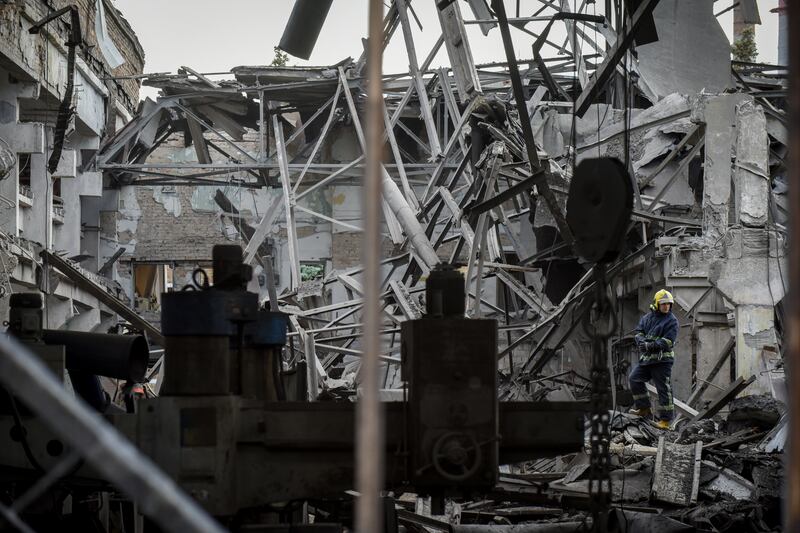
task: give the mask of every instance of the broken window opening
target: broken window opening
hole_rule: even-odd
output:
[[[64,200],[62,196],[61,179],[59,178],[53,178],[52,185],[52,215],[56,224],[63,224],[63,220],[65,215],[65,207]]]
[[[134,302],[134,309],[141,311],[147,311],[160,312],[161,298],[163,292],[171,292],[174,288],[175,268],[172,264],[164,263],[160,264],[134,263],[133,268]]]
[[[18,176],[19,194],[31,201],[35,198],[31,187],[31,153],[18,153]],[[28,204],[20,204],[24,206]]]

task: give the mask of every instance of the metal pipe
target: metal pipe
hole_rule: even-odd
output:
[[[789,283],[787,325],[783,330],[787,332],[786,357],[789,382],[787,389],[789,397],[787,404],[789,408],[788,463],[786,482],[785,531],[800,531],[800,380],[797,373],[800,366],[800,207],[800,136],[800,14],[797,3],[788,5],[790,50],[789,57],[789,107],[790,111],[789,172],[789,198],[790,212]]]
[[[788,9],[788,0],[780,0],[779,7],[771,11],[777,11],[779,18],[778,52],[778,64],[782,66],[787,66],[789,63],[789,19],[787,11]]]
[[[149,360],[149,350],[147,342],[142,335],[118,335],[60,330],[43,330],[42,334],[44,342],[49,345],[65,345],[66,368],[91,374],[136,382],[143,382]]]
[[[382,72],[383,3],[379,0],[370,0],[368,19],[367,71],[368,75],[366,126],[367,133],[366,148],[366,166],[364,176],[364,217],[365,227],[362,250],[364,269],[364,333],[362,342],[363,354],[360,372],[362,395],[357,407],[356,446],[356,477],[357,489],[360,494],[356,506],[356,532],[361,533],[383,533],[381,493],[383,487],[384,467],[384,418],[379,398],[380,376],[380,364],[379,360],[381,319],[380,298],[380,256],[382,188],[383,113]]]
[[[331,6],[333,0],[297,0],[295,4],[280,41],[279,48],[296,57],[308,60],[313,50]]]
[[[167,476],[103,419],[78,400],[67,394],[50,370],[32,352],[8,335],[0,335],[0,381],[30,409],[45,421],[49,427],[67,443],[81,454],[101,475],[138,504],[144,513],[152,518],[163,530],[177,533],[186,531],[222,533],[223,529]]]

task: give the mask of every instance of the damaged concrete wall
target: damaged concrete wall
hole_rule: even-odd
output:
[[[144,51],[131,27],[110,0],[104,0],[107,27],[110,37],[125,60],[121,66],[112,69],[98,48],[94,21],[97,14],[96,0],[78,0],[69,2],[62,0],[27,0],[23,2],[0,4],[0,53],[13,60],[23,76],[43,81],[44,86],[58,95],[64,84],[51,82],[50,76],[65,76],[64,69],[46,69],[42,58],[62,56],[67,38],[67,24],[61,20],[48,25],[47,31],[56,33],[52,37],[49,53],[45,54],[43,41],[40,35],[30,35],[27,30],[33,22],[39,20],[52,11],[70,4],[78,7],[83,21],[82,28],[84,40],[92,47],[89,56],[79,60],[79,68],[87,69],[102,76],[128,76],[141,74],[144,66]],[[108,86],[113,89],[118,99],[129,112],[134,112],[138,104],[139,82],[133,79],[109,81]]]
[[[100,248],[97,230],[100,226],[98,203],[102,195],[102,175],[88,166],[104,137],[119,120],[131,116],[138,104],[139,81],[135,79],[115,80],[111,76],[134,76],[142,73],[145,55],[135,34],[110,1],[103,0],[108,41],[119,51],[123,64],[112,66],[100,50],[95,25],[98,3],[93,0],[27,0],[3,3],[0,8],[0,137],[10,145],[17,158],[17,165],[0,185],[4,201],[0,216],[0,231],[15,242],[33,242],[84,262],[90,273],[97,272]],[[56,142],[54,131],[60,103],[68,86],[67,43],[70,34],[67,14],[49,23],[35,36],[28,31],[32,24],[53,11],[68,5],[77,6],[82,23],[82,38],[90,46],[77,50],[72,101],[73,114],[67,128],[60,159],[52,176],[47,170],[48,160]],[[60,279],[54,286],[56,292],[48,295],[47,321],[51,328],[92,329],[111,316],[97,300],[74,288],[68,279]],[[35,288],[37,283],[30,284],[19,265],[14,271],[12,284],[22,284],[26,291]],[[35,270],[38,259],[32,258],[30,267]]]
[[[218,189],[222,191],[238,211],[242,221],[252,226],[256,226],[275,196],[281,194],[279,189],[254,189],[236,186],[236,173],[232,173],[229,185],[188,187],[174,186],[125,186],[117,192],[119,202],[106,210],[106,235],[112,239],[103,254],[110,257],[119,245],[127,250],[120,261],[151,262],[191,265],[205,264],[211,259],[213,245],[237,243],[246,246],[232,218],[225,215],[215,200]],[[298,239],[301,251],[300,262],[323,263],[326,272],[331,269],[332,249],[330,223],[298,210],[296,215]],[[279,289],[286,287],[290,278],[285,222],[281,215],[267,237],[276,242],[274,261]],[[188,163],[196,162],[196,153],[192,147],[185,148],[182,139],[176,136],[162,145],[150,158],[153,162]],[[333,212],[329,193],[323,190],[312,193],[304,204],[314,211],[330,217]],[[121,283],[129,292],[131,285],[129,267],[124,267],[118,274]],[[260,265],[254,274],[262,283],[261,290],[266,290]],[[253,149],[256,144],[251,134],[244,146]],[[343,254],[347,254],[347,246],[339,246]]]
[[[687,94],[702,92],[721,92],[733,86],[733,79],[730,68],[730,44],[714,13],[714,0],[660,0],[653,13],[659,41],[637,47],[639,72],[648,86],[660,98],[676,92]]]

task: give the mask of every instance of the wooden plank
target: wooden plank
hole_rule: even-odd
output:
[[[703,381],[699,383],[697,387],[687,400],[687,404],[694,406],[703,394],[709,385],[709,383],[713,381],[724,364],[728,359],[729,353],[735,348],[735,337],[731,336],[717,357],[715,365]]]
[[[693,418],[698,415],[698,411],[693,408],[685,403],[673,397],[673,403],[675,407],[679,414],[685,417],[689,418]],[[657,396],[657,391],[655,387],[650,383],[646,383],[646,387],[649,393]]]
[[[690,504],[695,504],[697,501],[699,490],[701,466],[702,462],[702,450],[703,448],[702,441],[697,441],[695,444],[695,460],[691,493]]]
[[[756,380],[756,376],[754,375],[746,379],[741,376],[728,387],[717,400],[713,402],[690,421],[693,422],[712,417],[728,404],[731,401],[743,390]]]
[[[697,492],[699,487],[700,464],[702,449],[702,441],[686,445],[668,443],[667,443],[662,435],[659,439],[655,465],[653,472],[653,480],[651,491],[653,500],[680,506],[688,506],[697,501]]]

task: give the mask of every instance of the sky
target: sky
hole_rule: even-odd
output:
[[[294,3],[290,0],[113,0],[134,29],[145,51],[145,73],[174,72],[183,65],[200,72],[226,72],[237,65],[268,65],[274,57],[273,47],[278,44]],[[348,57],[358,58],[363,48],[361,39],[367,34],[367,0],[335,0],[309,62],[291,57],[289,64],[298,66],[334,64]],[[778,16],[769,11],[777,6],[779,0],[758,0],[762,24],[756,27],[756,40],[760,61],[773,63],[777,61]],[[421,32],[412,18],[417,54],[421,63],[441,33],[433,0],[417,0],[412,5],[423,27]],[[496,27],[485,37],[475,24],[467,27],[475,63],[503,60],[504,56],[500,34]],[[384,73],[398,73],[408,71],[408,60],[401,32],[397,31],[384,55]],[[529,58],[533,38],[513,29],[512,35],[519,58]],[[530,15],[542,4],[537,0],[521,0],[522,16]],[[732,12],[728,12],[717,19],[730,39],[732,32]],[[552,39],[561,42],[565,37],[563,24],[555,24],[551,33]],[[449,64],[443,48],[432,63],[433,68]],[[734,0],[722,0],[715,3],[715,12],[728,7]],[[508,15],[514,16],[516,1],[506,0]],[[474,18],[466,3],[461,4],[465,19]],[[144,87],[142,96],[156,97],[157,90]],[[545,23],[532,23],[528,27],[534,31]]]

